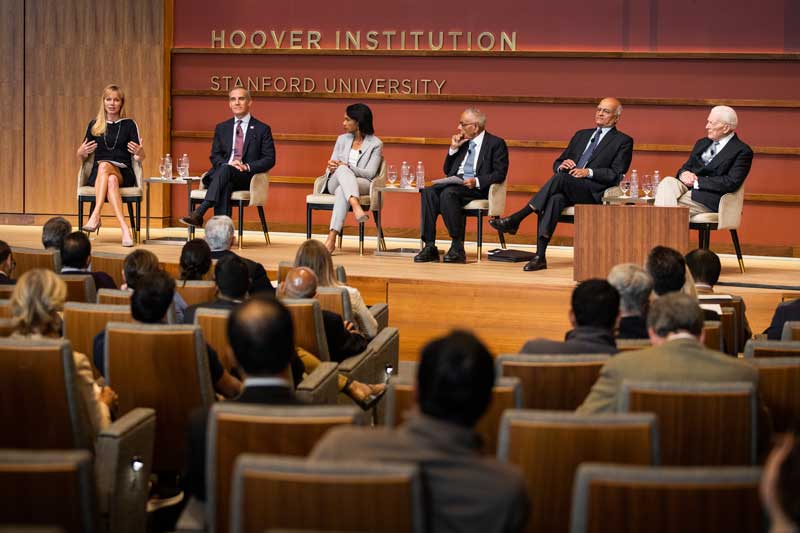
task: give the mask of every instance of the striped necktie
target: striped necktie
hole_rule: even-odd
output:
[[[475,176],[475,167],[474,163],[475,151],[476,143],[473,141],[469,141],[468,151],[464,166],[463,173],[463,179],[469,179]]]
[[[584,168],[588,162],[597,146],[600,137],[602,132],[602,128],[598,128],[592,137],[589,144],[586,149],[581,156],[577,164],[577,168]]]
[[[718,150],[719,143],[718,141],[714,141],[711,146],[709,151],[703,156],[703,160],[706,165],[709,164],[716,154]]]

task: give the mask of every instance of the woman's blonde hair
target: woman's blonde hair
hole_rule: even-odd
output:
[[[123,90],[118,85],[112,84],[108,84],[104,89],[101,97],[99,110],[94,123],[91,129],[91,133],[96,136],[104,135],[107,127],[106,122],[106,116],[104,104],[104,100],[110,93],[115,92],[119,95],[121,102],[119,118],[126,118],[125,107],[125,96]]]
[[[335,277],[333,263],[329,252],[322,243],[316,240],[307,240],[301,244],[296,254],[294,265],[296,267],[304,266],[309,268],[317,275],[318,286],[322,287],[333,286],[342,286]]]
[[[59,313],[63,308],[67,293],[66,284],[53,271],[41,269],[36,269],[25,272],[19,279],[11,295],[12,318],[15,332],[25,335],[38,334],[45,336],[61,336],[62,320]]]

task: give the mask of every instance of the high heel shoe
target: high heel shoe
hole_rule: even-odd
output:
[[[127,239],[124,235],[124,231],[123,234],[122,241],[121,245],[124,247],[133,247],[134,245],[133,238],[130,229],[128,231],[128,235]]]
[[[365,222],[369,220],[369,215],[365,213],[358,217],[356,217],[356,221],[360,223],[361,223]]]
[[[97,224],[93,226],[89,225],[88,223],[81,228],[81,230],[89,233],[96,232],[97,232],[99,237],[99,231],[103,220],[99,220]]]

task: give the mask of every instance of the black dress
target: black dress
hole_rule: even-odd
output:
[[[140,140],[137,123],[132,119],[124,118],[114,122],[107,122],[106,134],[99,136],[94,136],[91,131],[95,122],[94,118],[88,125],[85,137],[87,141],[93,141],[97,143],[97,147],[94,153],[94,164],[88,182],[89,187],[95,185],[99,162],[108,161],[116,164],[124,181],[119,187],[136,187],[136,179],[132,167],[132,154],[128,151],[127,144],[132,141],[140,145]]]

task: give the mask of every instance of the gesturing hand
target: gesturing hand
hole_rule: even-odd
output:
[[[81,159],[85,159],[96,150],[98,144],[94,141],[84,140],[77,150],[77,154]]]

